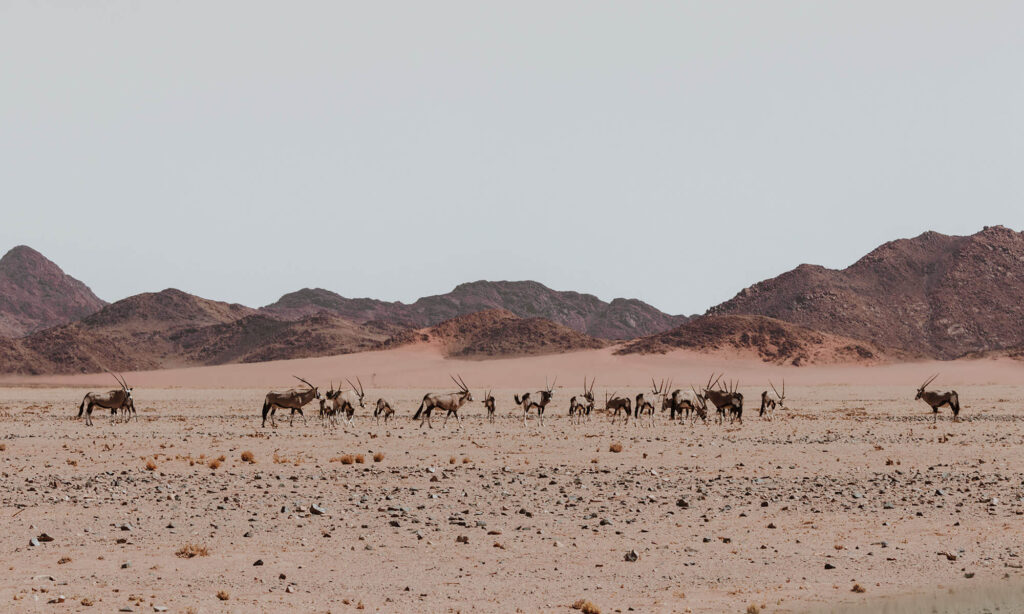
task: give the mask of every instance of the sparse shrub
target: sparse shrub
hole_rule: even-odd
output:
[[[157,469],[157,464],[154,459],[148,459],[146,463],[145,468],[150,471],[153,471]]]
[[[471,462],[471,459],[468,457],[463,457],[462,462],[463,464],[467,464]]]
[[[866,589],[859,584],[860,583],[855,583],[852,588],[851,591],[855,593],[862,593],[866,592]]]
[[[337,457],[331,459],[331,462],[339,462],[343,464],[348,465],[353,464],[355,459],[352,454],[346,454],[341,456]]]
[[[384,460],[385,456],[383,452],[378,452],[374,453],[373,458],[374,462],[381,462]]]
[[[584,614],[601,614],[600,608],[588,600],[584,599],[580,599],[573,603],[572,608],[578,610]]]
[[[759,614],[760,612],[760,608],[755,604],[751,604],[747,606],[746,613],[749,614]]]
[[[592,464],[597,464],[599,461],[599,459],[595,457],[596,458],[592,458],[591,461]]]
[[[452,456],[451,458],[450,456],[449,463],[452,464],[456,464],[457,460],[456,457]]]
[[[211,459],[208,464],[208,465],[211,470],[215,470],[218,469],[222,462],[218,459]]]
[[[94,601],[90,598],[86,597],[81,600],[81,605],[88,607],[94,605]]]
[[[229,593],[223,590],[219,590],[216,595],[219,600],[224,601],[228,600],[230,597]]]
[[[65,556],[63,556],[56,562],[60,565],[65,564],[71,562],[72,558]]]
[[[242,452],[241,456],[241,460],[250,464],[255,463],[255,458],[252,452],[247,450],[247,451]]]
[[[202,545],[196,544],[189,542],[183,546],[175,553],[178,558],[183,558],[190,559],[198,556],[203,557],[208,556],[209,552],[207,547]]]
[[[355,463],[360,464],[364,464],[365,462],[365,456],[362,454],[359,454],[355,455]]]
[[[221,462],[225,462],[226,460],[226,456],[222,454],[216,459],[219,460]]]
[[[617,442],[613,443],[609,446],[609,451],[613,453],[619,453],[622,451],[623,447],[621,443]]]
[[[67,465],[72,466],[77,466],[79,462],[75,459],[69,459],[71,458],[67,459],[66,460]]]

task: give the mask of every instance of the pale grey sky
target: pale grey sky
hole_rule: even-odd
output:
[[[0,252],[22,242],[37,248],[108,300],[172,286],[210,298],[261,305],[302,286],[320,286],[347,295],[409,301],[475,279],[535,279],[552,287],[643,299],[672,314],[700,312],[749,284],[807,261],[842,268],[883,241],[932,230],[967,235],[990,223],[1024,229],[1024,51],[1022,2],[359,2],[0,2]]]

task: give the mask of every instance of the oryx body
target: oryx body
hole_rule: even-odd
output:
[[[129,387],[124,380],[114,376],[121,386],[119,389],[101,393],[97,392],[90,392],[85,395],[79,409],[78,418],[85,414],[87,427],[92,425],[91,416],[92,410],[96,406],[111,410],[112,422],[120,409],[127,422],[132,414],[138,420],[134,405],[133,388]]]
[[[309,388],[294,388],[282,391],[271,391],[267,393],[262,410],[262,426],[265,426],[268,413],[272,423],[272,427],[276,427],[275,414],[277,408],[291,409],[289,424],[291,425],[296,412],[305,419],[302,408],[314,399],[322,399],[317,388],[303,379],[293,375]]]
[[[954,390],[941,393],[933,391],[926,390],[926,387],[939,376],[937,374],[926,380],[918,389],[914,400],[923,400],[932,408],[934,421],[937,421],[938,408],[945,406],[949,406],[953,413],[954,421],[959,421],[960,406],[958,397],[958,393]]]
[[[456,412],[467,402],[472,402],[473,398],[468,388],[461,379],[450,375],[460,388],[460,392],[452,393],[429,393],[425,395],[413,419],[421,419],[420,429],[424,423],[431,429],[430,417],[432,410],[436,408],[447,412],[442,427],[446,426],[447,419],[454,414],[461,429],[462,427],[461,419]]]

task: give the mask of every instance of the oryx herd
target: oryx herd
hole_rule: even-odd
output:
[[[632,397],[619,395],[617,391],[604,393],[604,406],[599,409],[612,424],[628,424],[632,417],[634,425],[653,426],[657,415],[667,413],[669,422],[709,424],[708,404],[714,409],[713,421],[718,424],[743,422],[743,397],[737,381],[722,381],[723,374],[712,374],[702,387],[689,386],[689,390],[674,388],[671,380],[656,382],[652,379],[650,392],[642,392]],[[317,387],[301,377],[292,376],[304,385],[284,390],[270,391],[265,395],[261,426],[265,427],[268,416],[272,427],[276,428],[275,413],[277,409],[290,410],[289,425],[293,424],[296,412],[306,422],[303,408],[315,399],[319,401],[319,418],[323,426],[337,426],[340,420],[352,426],[357,411],[366,409],[366,392],[358,376],[355,384],[348,380],[349,389],[335,388],[333,381],[323,396]],[[119,384],[120,388],[106,392],[89,392],[79,406],[78,419],[85,415],[86,425],[92,426],[91,414],[94,407],[110,409],[112,420],[128,421],[133,417],[138,421],[132,389],[123,377],[110,373]],[[463,424],[458,410],[475,399],[461,376],[449,376],[459,389],[455,392],[425,394],[412,419],[432,429],[431,416],[434,409],[445,412],[444,427],[453,415],[461,428]],[[524,427],[531,412],[535,410],[539,424],[543,427],[546,408],[554,406],[557,377],[541,390],[512,395],[515,406],[521,410]],[[584,377],[583,391],[570,397],[568,411],[569,423],[575,426],[591,421],[596,408],[594,390],[595,380]],[[937,421],[938,409],[947,405],[952,411],[954,420],[959,421],[960,406],[957,391],[939,392],[925,390],[936,378],[937,374],[927,379],[918,389],[914,400],[923,400],[933,409],[933,418]],[[769,381],[771,391],[763,390],[758,415],[765,420],[773,420],[776,409],[786,410],[786,388],[783,380],[780,391]],[[379,397],[373,405],[373,416],[379,424],[382,417],[386,426],[399,409],[390,397]],[[497,410],[497,401],[489,388],[481,399],[488,422],[494,423]]]

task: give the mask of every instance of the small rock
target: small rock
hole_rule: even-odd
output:
[[[883,509],[890,510],[894,509],[894,505],[890,502],[885,502],[883,505]]]
[[[325,509],[317,504],[311,504],[309,508],[309,512],[314,515],[321,515],[325,514]]]
[[[164,606],[154,606],[153,608],[154,612],[167,612],[168,608]]]
[[[468,544],[469,540],[468,536],[464,535],[458,535],[456,539],[456,543]]]
[[[827,563],[824,565],[824,569],[827,570],[831,570],[835,569],[835,566],[829,563]]]
[[[120,526],[120,530],[123,531],[129,532],[133,530],[135,528],[129,523],[125,523],[121,525]]]
[[[292,585],[288,585],[286,588],[286,593],[294,593],[295,591],[294,587]]]
[[[257,559],[253,564],[253,566],[262,566],[264,565],[264,561],[261,559]]]
[[[624,555],[624,560],[628,562],[636,562],[639,558],[639,554],[634,550],[630,550]]]
[[[40,542],[44,542],[42,543],[50,542],[54,541],[54,538],[53,538],[46,533],[41,533],[36,539]]]
[[[40,543],[38,539],[34,537],[29,540],[29,546],[32,547],[36,547],[40,545]]]
[[[127,561],[123,563],[122,562],[121,567],[122,569],[126,569],[131,568],[132,565],[130,561]]]
[[[681,498],[676,501],[677,508],[678,507],[682,509],[688,509],[690,506],[689,502],[684,498]]]

